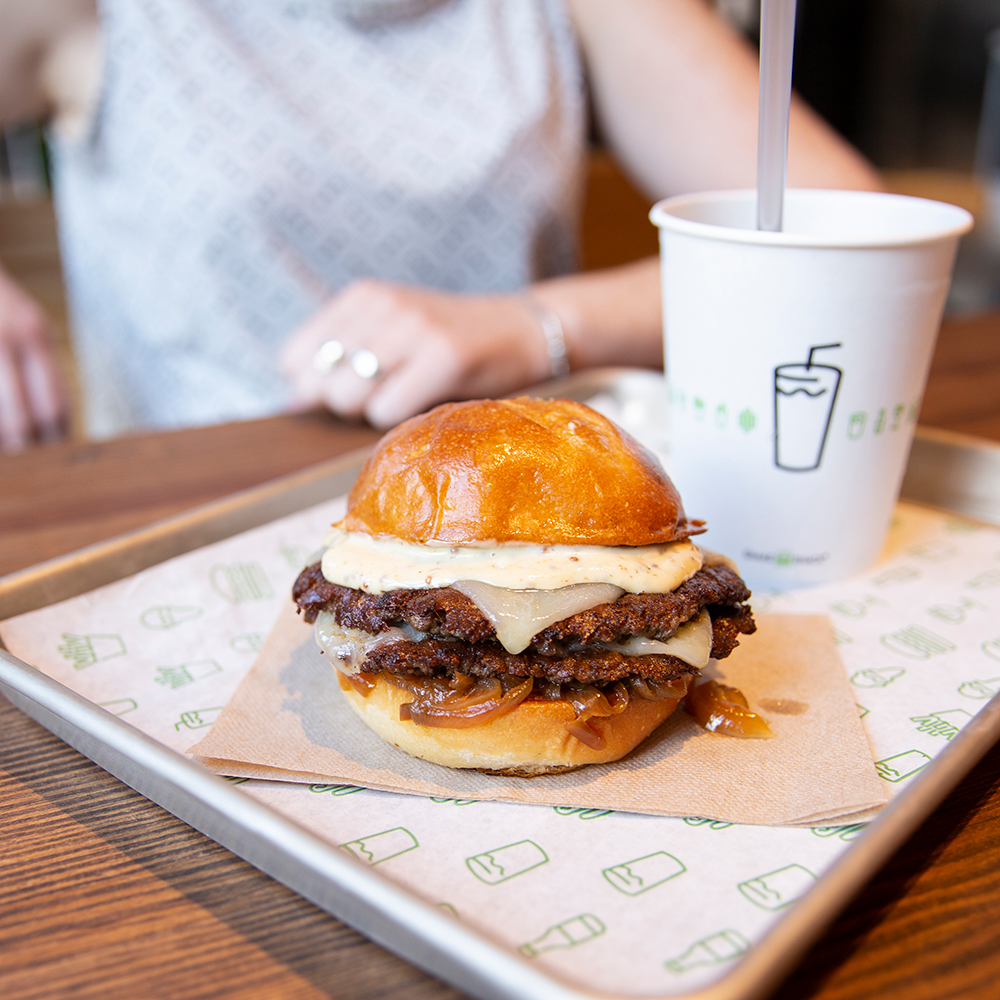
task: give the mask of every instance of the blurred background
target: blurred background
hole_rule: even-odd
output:
[[[949,316],[963,316],[1000,307],[1000,0],[798,0],[794,83],[801,95],[881,169],[891,190],[949,201],[969,209],[976,218],[976,229],[962,243],[948,307]],[[68,337],[54,217],[51,208],[43,131],[35,124],[5,131],[0,142],[0,260],[44,304],[57,328],[63,362],[72,382],[74,372]],[[582,235],[582,264],[589,269],[622,263],[657,252],[656,233],[646,217],[651,202],[631,185],[594,135]],[[714,0],[722,14],[754,41],[759,21],[759,0]]]

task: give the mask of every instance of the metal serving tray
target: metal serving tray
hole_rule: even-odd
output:
[[[0,692],[33,719],[137,791],[322,908],[418,966],[482,1000],[578,1000],[610,996],[573,987],[471,929],[245,793],[0,649]],[[7,618],[76,596],[171,558],[347,492],[368,450],[356,452],[0,579],[0,616]],[[836,914],[1000,737],[1000,699],[997,695],[910,783],[816,883],[722,979],[686,997],[702,1000],[733,1000],[762,996],[776,984]],[[903,487],[903,498],[1000,525],[1000,446],[979,439],[918,427]],[[535,395],[561,395],[585,401],[599,394],[626,395],[635,371],[605,368],[536,388]]]

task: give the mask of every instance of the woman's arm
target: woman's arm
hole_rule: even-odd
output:
[[[751,46],[702,0],[621,0],[613,5],[601,0],[568,0],[584,56],[599,130],[624,168],[647,195],[654,199],[695,191],[754,187],[756,182],[758,58]],[[875,170],[849,145],[799,99],[793,102],[789,133],[789,186],[872,189],[882,186]]]
[[[758,59],[753,49],[701,0],[570,0],[570,7],[586,63],[598,128],[625,170],[651,199],[695,191],[753,187],[756,183]],[[561,317],[574,367],[608,364],[662,365],[660,289],[657,261],[653,258],[627,267],[544,282],[534,286],[533,295]],[[870,189],[882,188],[877,172],[862,157],[797,97],[793,102],[789,134],[789,186]]]

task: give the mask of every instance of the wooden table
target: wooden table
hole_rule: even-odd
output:
[[[189,1000],[208,998],[443,999],[457,992],[385,952],[128,789],[0,700],[0,995],[6,1000],[74,997]],[[1000,747],[994,749],[842,914],[777,992],[776,997],[852,1000],[893,994],[913,1000],[950,997],[993,1000],[1000,992]],[[85,444],[64,443],[0,459],[0,575],[372,442],[376,433],[317,414]],[[1000,315],[946,323],[922,413],[923,423],[1000,439]]]

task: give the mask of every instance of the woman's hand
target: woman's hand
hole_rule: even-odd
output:
[[[552,367],[541,323],[526,300],[516,295],[462,295],[371,280],[356,281],[324,304],[320,310],[288,338],[279,363],[292,384],[296,407],[303,408],[323,404],[341,417],[366,417],[374,426],[386,428],[445,400],[502,395],[551,377]],[[334,341],[319,355],[320,347]]]
[[[67,398],[53,350],[50,325],[40,306],[0,268],[0,451],[19,451],[35,440],[50,441],[62,436],[65,431]]]

